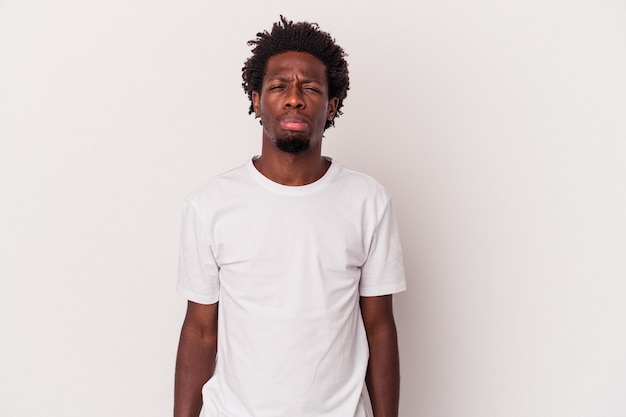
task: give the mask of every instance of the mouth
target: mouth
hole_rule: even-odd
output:
[[[297,132],[304,131],[308,127],[308,123],[302,119],[291,117],[287,117],[279,121],[280,125],[283,130],[292,131],[299,131]]]

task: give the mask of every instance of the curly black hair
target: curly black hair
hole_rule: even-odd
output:
[[[317,23],[301,22],[294,23],[281,15],[279,22],[274,23],[271,32],[265,31],[257,33],[256,39],[248,41],[248,45],[253,47],[252,54],[246,61],[242,70],[243,88],[250,101],[249,114],[254,113],[254,107],[252,103],[252,93],[261,91],[263,79],[266,69],[267,61],[273,56],[290,51],[304,52],[313,55],[325,64],[326,68],[329,92],[329,97],[338,99],[337,110],[334,117],[339,117],[342,113],[341,109],[349,87],[348,65],[345,59],[347,55],[344,51],[327,32],[321,31]],[[334,125],[334,119],[326,122],[325,129]]]

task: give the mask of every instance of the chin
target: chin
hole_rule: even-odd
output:
[[[274,142],[277,149],[287,153],[298,153],[303,152],[309,149],[310,145],[310,141],[306,139],[291,137],[287,138],[276,138]]]

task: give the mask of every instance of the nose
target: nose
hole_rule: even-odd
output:
[[[285,98],[285,107],[301,108],[305,107],[305,102],[303,98],[302,92],[300,90],[297,86],[292,86],[289,90]]]

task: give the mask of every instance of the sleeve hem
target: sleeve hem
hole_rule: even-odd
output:
[[[402,282],[397,284],[379,287],[363,288],[359,289],[359,295],[364,297],[368,297],[386,295],[398,293],[407,290],[406,282]]]
[[[201,295],[194,292],[186,288],[178,286],[177,289],[177,294],[182,297],[188,300],[199,304],[203,304],[208,305],[213,304],[219,301],[219,294],[215,295]]]

